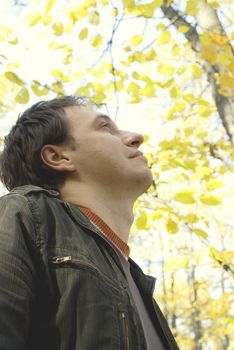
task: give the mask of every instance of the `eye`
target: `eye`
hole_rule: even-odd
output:
[[[106,128],[110,129],[110,127],[108,123],[104,123],[106,124],[101,125],[101,128]]]

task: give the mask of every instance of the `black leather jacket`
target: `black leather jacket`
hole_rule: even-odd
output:
[[[118,256],[103,234],[96,229],[77,207],[59,199],[58,193],[33,186],[24,186],[15,189],[0,199],[0,350],[142,350],[146,350],[146,343],[141,323],[124,275]],[[144,274],[137,264],[130,259],[131,272],[154,324],[165,345],[165,350],[179,349],[158,306],[152,297],[155,279]]]

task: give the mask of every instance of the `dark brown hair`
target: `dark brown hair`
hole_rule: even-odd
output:
[[[4,148],[0,158],[0,179],[9,191],[15,187],[30,184],[52,189],[57,189],[58,185],[64,181],[65,173],[56,171],[44,164],[41,158],[40,152],[43,145],[48,144],[68,144],[74,147],[75,142],[69,134],[69,126],[65,116],[65,107],[76,106],[86,106],[90,103],[87,98],[72,96],[65,96],[60,98],[56,98],[48,101],[41,101],[35,104],[19,115],[18,120],[4,140]]]

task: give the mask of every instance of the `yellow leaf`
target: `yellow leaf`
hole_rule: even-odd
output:
[[[157,211],[154,215],[153,218],[153,219],[158,220],[162,219],[164,217],[163,214]]]
[[[74,25],[74,23],[70,22],[66,24],[64,28],[64,32],[66,33],[70,33],[73,29]]]
[[[123,5],[128,9],[133,9],[135,5],[135,1],[133,0],[122,0]]]
[[[172,259],[164,264],[164,270],[167,272],[172,271],[176,271],[178,269],[184,268],[188,268],[189,260],[189,258],[187,257],[176,257]]]
[[[89,86],[87,85],[82,87],[78,89],[77,88],[76,94],[82,96],[89,96],[90,92],[89,90]]]
[[[196,166],[195,170],[197,174],[201,175],[201,177],[206,177],[206,176],[211,174],[212,173],[212,169],[209,168],[205,166]]]
[[[123,91],[124,85],[122,81],[118,81],[117,83],[116,81],[116,87],[117,91]]]
[[[42,23],[45,25],[47,25],[51,23],[53,18],[52,16],[48,14],[49,15],[45,15],[42,19]]]
[[[18,43],[18,39],[14,34],[10,34],[8,37],[8,42],[13,45],[17,44]]]
[[[159,46],[164,45],[170,42],[171,38],[171,33],[168,31],[167,31],[160,33],[160,34],[156,40],[156,44]]]
[[[58,70],[52,70],[51,73],[54,77],[59,78],[61,78],[63,74],[62,71]]]
[[[127,92],[133,95],[138,95],[139,89],[140,91],[140,86],[136,83],[134,82],[132,82],[128,85]]]
[[[131,45],[136,46],[140,44],[143,40],[143,36],[141,35],[133,35],[135,36],[131,37],[131,41],[130,39]]]
[[[55,4],[56,0],[49,0],[46,4],[44,8],[44,12],[46,16],[49,12],[50,12],[52,8]]]
[[[134,96],[127,102],[134,104],[132,103],[137,103],[141,102],[141,97],[139,96]]]
[[[186,103],[182,101],[179,101],[175,103],[172,108],[174,109],[172,110],[179,113],[184,112],[184,111],[186,108]]]
[[[202,43],[201,48],[201,58],[209,62],[210,64],[214,65],[217,61],[217,53],[216,49],[215,44],[211,43]]]
[[[139,63],[145,62],[145,57],[143,53],[139,51],[135,51],[134,55],[133,56],[133,61],[134,61],[141,62]]]
[[[95,0],[85,0],[83,5],[84,5],[85,8],[96,7],[97,5],[97,1]]]
[[[92,101],[93,101],[98,104],[104,103],[102,102],[106,99],[106,95],[102,92],[100,92],[96,95],[93,95],[92,97]]]
[[[218,62],[223,65],[225,66],[229,66],[227,65],[232,64],[232,60],[233,58],[232,54],[229,53],[231,52],[224,51],[217,53],[217,62]]]
[[[198,65],[194,64],[193,63],[191,67],[192,69],[192,77],[195,79],[200,79],[204,73],[204,72]]]
[[[227,88],[234,89],[234,74],[230,72],[222,72],[224,73],[219,73],[217,76],[217,82],[223,87]]]
[[[102,84],[98,82],[96,82],[92,84],[92,87],[95,93],[96,92],[98,94],[99,94],[105,90],[105,86]]]
[[[190,26],[185,25],[181,25],[178,29],[179,32],[184,33],[188,32],[190,28],[188,27]]]
[[[169,74],[167,75],[175,75],[173,74],[177,71],[176,70],[172,65],[168,64],[160,64],[158,67],[157,71],[161,74],[165,75]]]
[[[222,181],[215,178],[211,178],[206,184],[207,185],[205,185],[208,190],[213,190],[215,189],[223,186],[223,182]]]
[[[86,39],[88,35],[88,28],[84,28],[84,30],[83,28],[79,34],[79,39],[82,40]]]
[[[192,224],[198,221],[200,219],[194,214],[192,213],[187,215],[182,217],[183,221],[184,221],[188,223]]]
[[[62,71],[58,70],[52,70],[51,73],[54,77],[59,79],[64,82],[70,82],[70,80],[69,76],[63,74]]]
[[[100,21],[100,16],[98,11],[94,10],[95,11],[89,12],[89,21],[91,24],[98,25]]]
[[[73,54],[72,53],[68,54],[63,60],[63,63],[66,64],[70,64],[71,63],[73,58]]]
[[[220,260],[218,261],[223,261],[220,256],[219,251],[218,253],[217,249],[212,246],[209,246],[210,255],[215,261]]]
[[[62,50],[67,53],[71,53],[73,50],[74,49],[70,46],[68,45],[64,45],[60,47],[62,48],[60,49],[64,49]]]
[[[195,194],[195,190],[193,190],[187,189],[189,190],[184,190],[180,191],[175,194],[175,200],[182,203],[187,204],[193,204],[195,203],[194,194]]]
[[[62,91],[62,86],[61,82],[56,82],[52,84],[52,89],[53,87],[54,92],[58,93]]]
[[[190,103],[194,103],[196,100],[195,96],[191,94],[185,94],[184,96],[183,94],[183,98],[186,102]]]
[[[15,99],[14,97],[15,102],[22,104],[27,104],[29,100],[29,93],[27,89],[28,88],[22,87],[20,91],[16,94]]]
[[[112,13],[113,17],[117,17],[118,15],[118,10],[115,6],[112,11]]]
[[[172,220],[173,219],[168,219],[166,225],[167,231],[171,234],[176,234],[178,231],[178,223]]]
[[[57,36],[59,36],[63,34],[64,30],[63,24],[60,22],[56,22],[52,25],[53,31],[54,29],[54,34]]]
[[[180,97],[181,93],[180,88],[179,86],[175,86],[170,90],[170,94],[171,98],[175,99],[179,97]]]
[[[191,230],[197,235],[201,237],[206,239],[208,236],[208,234],[204,231],[200,229],[194,228]]]
[[[217,2],[213,0],[210,0],[209,4],[213,9],[217,10],[220,6],[221,5]]]
[[[128,45],[124,47],[124,51],[129,52],[131,51],[131,47],[132,46]]]
[[[200,115],[200,116],[205,118],[210,116],[212,112],[211,108],[209,107],[211,106],[203,106],[201,105],[197,107],[197,110]]]
[[[8,71],[6,72],[4,73],[6,74],[4,74],[7,79],[16,84],[21,86],[25,84],[23,82],[15,73]]]
[[[160,23],[156,25],[156,29],[159,31],[163,31],[166,30],[166,25],[165,24],[161,22],[162,23]]]
[[[157,55],[154,49],[152,48],[151,48],[146,52],[145,57],[145,58],[147,61],[151,61],[154,60],[157,56]]]
[[[215,206],[220,204],[222,200],[221,199],[221,198],[212,194],[208,193],[205,193],[200,195],[200,201],[204,204],[210,206]]]
[[[93,37],[92,37],[91,41],[91,45],[96,48],[97,48],[101,47],[103,43],[103,39],[101,35],[97,35]]]
[[[174,44],[171,52],[173,56],[177,57],[179,55],[181,48],[179,45],[175,44]]]
[[[211,34],[210,32],[210,37],[212,40],[214,42],[220,46],[223,46],[227,44],[228,42],[228,38],[226,36],[222,35],[218,32],[212,32]]]
[[[140,92],[142,96],[150,97],[154,97],[155,95],[155,88],[153,84],[151,83],[149,84],[147,84],[143,89],[142,88]]]
[[[234,251],[232,250],[228,250],[221,252],[221,254],[220,255],[223,260],[223,261],[231,263],[233,262],[234,264]]]
[[[153,0],[151,3],[147,4],[143,4],[135,5],[135,7],[133,13],[134,13],[138,16],[142,16],[147,18],[151,18],[154,14],[155,10],[163,4],[163,0]]]
[[[48,45],[49,48],[53,49],[57,49],[61,48],[61,45],[58,43],[54,41],[52,43],[51,41]]]
[[[199,2],[196,1],[198,0],[189,0],[188,2],[187,0],[186,11],[187,15],[191,15],[192,16],[196,15],[196,14],[198,10]]]
[[[35,80],[33,84],[31,87],[31,88],[35,95],[40,96],[44,96],[48,94],[50,90],[49,89],[48,87],[42,86],[37,82]]]
[[[139,217],[136,219],[135,223],[136,227],[140,230],[143,230],[147,228],[148,218],[147,219],[147,214],[145,212],[141,212]]]
[[[1,24],[0,25],[0,32],[1,32],[8,35],[11,34],[12,30],[9,28]]]
[[[36,13],[29,15],[27,18],[29,25],[30,27],[31,25],[31,27],[35,25],[40,21],[41,17],[41,15],[37,13]]]

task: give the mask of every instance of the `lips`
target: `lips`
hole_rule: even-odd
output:
[[[139,156],[142,156],[144,154],[140,151],[138,150],[132,154],[129,158],[131,159]]]

